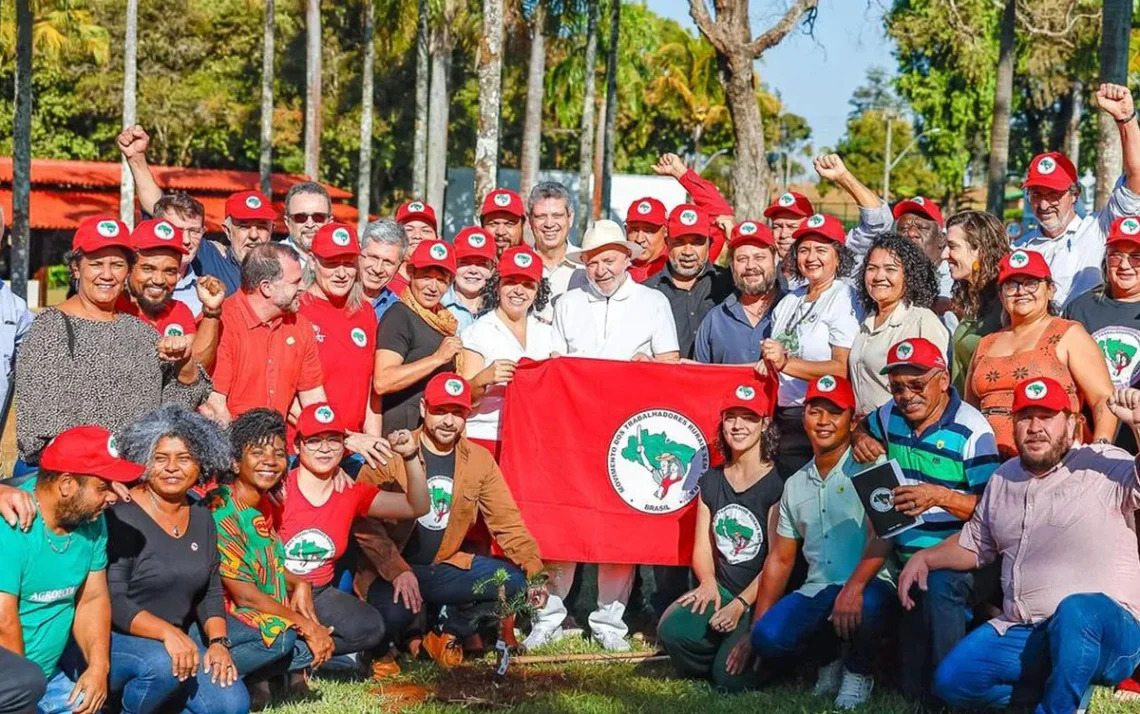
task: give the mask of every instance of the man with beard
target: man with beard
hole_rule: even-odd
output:
[[[241,291],[226,299],[222,308],[222,330],[213,377],[213,391],[207,401],[214,418],[227,425],[232,418],[255,408],[266,407],[287,415],[296,397],[303,406],[327,400],[312,322],[297,313],[303,288],[300,262],[295,250],[276,242],[253,247],[242,265]]]
[[[764,224],[748,220],[734,226],[728,250],[728,258],[735,290],[722,302],[710,310],[700,323],[693,347],[693,357],[697,362],[715,364],[756,364],[761,360],[760,344],[771,334],[771,309],[782,296],[779,284],[779,262],[776,245],[770,230]]]
[[[525,210],[521,196],[515,192],[508,189],[496,189],[485,197],[480,214],[480,226],[494,237],[496,260],[506,249],[523,244]]]
[[[1042,253],[1049,265],[1056,291],[1055,302],[1062,306],[1101,283],[1101,266],[1105,253],[1105,238],[1114,219],[1140,214],[1140,130],[1131,93],[1127,87],[1113,84],[1101,84],[1096,94],[1098,106],[1116,121],[1120,135],[1124,175],[1111,194],[1105,207],[1082,218],[1074,210],[1081,191],[1076,168],[1066,156],[1055,152],[1038,155],[1030,162],[1028,176],[1023,185],[1027,200],[1040,226],[1013,240],[1012,247],[1032,250]]]
[[[664,269],[644,282],[646,286],[661,292],[670,303],[677,334],[681,358],[691,359],[698,329],[707,314],[717,305],[724,301],[732,291],[731,273],[712,264],[708,259],[711,226],[707,214],[695,204],[680,204],[668,216],[667,263]]]
[[[107,532],[102,513],[118,499],[110,484],[133,482],[143,475],[144,467],[119,458],[112,433],[98,426],[77,426],[58,435],[42,450],[39,475],[24,482],[18,489],[31,495],[38,507],[38,515],[25,530],[0,524],[0,630],[0,711],[15,712],[95,714],[101,710],[108,691],[111,607],[107,581]],[[85,663],[59,661],[72,637]],[[39,670],[39,676],[29,676],[29,662]],[[27,701],[38,692],[44,692],[37,700]]]
[[[321,227],[333,221],[331,200],[326,188],[320,184],[312,181],[304,181],[292,185],[287,192],[284,201],[285,214],[284,219],[289,235],[281,242],[296,250],[303,267],[310,257],[313,238]]]
[[[1057,380],[1031,377],[1016,385],[1012,410],[1018,457],[1006,461],[993,475],[975,511],[959,535],[912,556],[899,579],[899,596],[905,608],[912,608],[911,587],[927,588],[932,570],[970,571],[1001,558],[1004,598],[1002,614],[966,636],[942,662],[934,676],[933,693],[951,707],[988,709],[1025,706],[1043,714],[1067,714],[1085,709],[1094,683],[1112,685],[1131,674],[1140,660],[1140,562],[1137,554],[1135,512],[1140,504],[1140,482],[1134,457],[1118,447],[1103,444],[1079,445],[1080,416],[1070,411],[1070,397]],[[1107,403],[1115,416],[1134,430],[1140,425],[1140,390],[1118,390]]]
[[[715,263],[724,247],[733,222],[733,208],[720,192],[716,185],[701,176],[694,170],[687,167],[684,162],[677,154],[667,153],[660,156],[657,163],[650,168],[659,176],[673,176],[689,194],[692,203],[702,208],[710,221],[710,239],[709,260]]]
[[[266,196],[258,191],[245,191],[231,194],[225,202],[225,218],[222,228],[229,241],[228,247],[207,240],[201,244],[193,266],[198,276],[213,275],[224,282],[227,296],[235,294],[241,286],[241,273],[243,261],[254,246],[270,241],[277,215]]]
[[[880,564],[893,552],[904,563],[916,553],[957,536],[965,522],[972,517],[988,481],[1001,462],[992,428],[980,411],[963,402],[951,383],[942,349],[923,337],[900,341],[889,349],[885,368],[893,399],[869,415],[853,433],[853,456],[857,463],[872,463],[884,457],[896,460],[909,484],[893,489],[894,510],[925,519],[923,526],[902,532],[887,542],[872,537],[862,559]],[[904,613],[900,629],[899,646],[900,685],[905,696],[919,702],[928,694],[933,671],[967,632],[970,603],[975,589],[975,573],[944,570],[931,573],[926,586],[908,593],[916,605]],[[854,611],[873,568],[867,567],[849,581],[837,601]]]

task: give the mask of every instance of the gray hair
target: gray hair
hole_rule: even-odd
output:
[[[288,259],[300,263],[297,253],[290,246],[272,242],[259,244],[250,249],[241,265],[241,290],[246,293],[253,293],[262,282],[275,282],[281,279],[284,272],[281,260]]]
[[[573,202],[568,188],[560,182],[544,181],[536,184],[532,189],[527,198],[527,215],[532,216],[535,204],[544,199],[561,199],[565,204],[568,214],[572,217],[574,213]]]
[[[311,181],[304,181],[291,185],[287,192],[283,203],[285,216],[289,217],[289,203],[294,196],[301,194],[314,194],[322,196],[328,204],[330,216],[331,217],[332,204],[330,196],[326,188],[317,182]]]
[[[408,241],[404,229],[395,221],[391,219],[380,219],[368,223],[360,237],[362,253],[372,242],[388,245],[394,245],[399,247],[399,261],[402,262],[406,259],[408,250]]]
[[[228,437],[218,424],[183,406],[175,404],[167,404],[149,412],[121,431],[116,440],[124,458],[148,466],[143,479],[150,478],[150,466],[159,441],[167,436],[181,439],[200,468],[199,484],[204,483],[231,468],[231,449]]]

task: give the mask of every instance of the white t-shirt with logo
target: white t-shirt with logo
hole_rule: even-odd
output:
[[[809,361],[829,361],[832,346],[850,349],[859,332],[861,317],[852,285],[836,279],[831,286],[813,302],[806,302],[808,287],[800,287],[787,294],[774,308],[771,338],[784,342],[789,356]],[[807,389],[807,381],[780,373],[778,405],[782,407],[802,406]]]

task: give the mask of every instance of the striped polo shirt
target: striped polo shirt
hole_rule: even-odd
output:
[[[869,415],[864,424],[871,435],[886,446],[887,458],[896,460],[905,478],[912,483],[926,483],[944,487],[961,493],[981,495],[992,474],[1002,462],[998,454],[995,436],[987,420],[977,409],[963,402],[954,388],[950,388],[948,405],[939,420],[917,435],[891,400]],[[961,530],[964,522],[940,507],[934,507],[923,514],[924,524],[893,537],[897,552],[904,561],[919,550],[933,546]]]

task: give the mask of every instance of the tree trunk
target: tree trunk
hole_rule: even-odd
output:
[[[999,55],[996,75],[991,135],[986,210],[1000,219],[1004,213],[1004,199],[1009,153],[1010,127],[1015,57],[1015,46],[1016,0],[1006,0],[1000,28]]]
[[[886,129],[884,159],[881,193],[881,197],[884,202],[889,202],[890,192],[890,179],[893,145],[893,115],[889,110],[883,113],[886,123]]]
[[[599,12],[598,2],[589,2],[588,7],[586,47],[585,52],[584,99],[580,135],[579,215],[577,220],[579,241],[584,237],[585,231],[590,222],[591,208],[591,193],[590,178],[594,148],[595,74],[597,43],[597,28]]]
[[[1101,45],[1099,54],[1100,68],[1099,82],[1105,82],[1126,85],[1128,64],[1130,33],[1133,5],[1133,0],[1104,0],[1102,19]],[[1106,204],[1113,187],[1122,170],[1122,158],[1118,127],[1112,117],[1104,112],[1098,112],[1098,144],[1095,199],[1095,206],[1098,210]]]
[[[451,34],[446,17],[435,30],[432,45],[431,79],[429,100],[428,151],[426,200],[436,210],[437,216],[442,222],[443,205],[447,178],[449,114],[449,81],[451,57]]]
[[[602,199],[602,212],[604,217],[611,217],[611,201],[612,179],[614,168],[614,154],[616,146],[617,92],[617,73],[620,32],[620,16],[621,4],[620,0],[612,0],[611,13],[611,21],[607,67],[607,81],[605,111],[604,159]]]
[[[499,131],[501,95],[502,43],[502,0],[483,0],[482,34],[477,63],[477,75],[479,87],[479,117],[475,151],[474,175],[475,187],[475,206],[481,206],[484,197],[496,188],[499,146]]]
[[[1070,93],[1069,102],[1070,106],[1063,144],[1063,152],[1079,167],[1081,137],[1080,136],[1080,125],[1083,117],[1084,89],[1083,82],[1075,78]]]
[[[603,213],[603,178],[605,162],[604,150],[606,114],[607,108],[605,102],[598,102],[592,166],[591,195],[591,208],[590,217],[592,221],[605,217]]]
[[[17,28],[15,90],[15,110],[14,129],[12,242],[10,272],[11,288],[16,295],[27,298],[27,286],[30,238],[30,181],[33,19],[29,0],[16,0],[16,22]]]
[[[430,61],[428,4],[427,0],[418,0],[418,14],[416,44],[415,120],[413,142],[412,192],[415,197],[421,199],[426,195],[427,177],[427,153],[428,107]]]
[[[135,125],[137,121],[137,34],[138,0],[128,0],[126,8],[124,48],[124,65],[122,119],[124,128]],[[120,219],[130,227],[134,227],[135,186],[125,158],[121,160],[120,206]]]
[[[261,113],[259,169],[261,191],[267,196],[271,196],[272,151],[274,98],[275,21],[275,0],[266,0],[263,40],[263,54],[261,92]]]
[[[732,175],[734,192],[735,214],[742,217],[760,217],[768,204],[767,166],[763,122],[753,85],[753,56],[745,51],[724,59],[721,63],[724,78],[725,94],[730,115],[732,119],[735,142],[735,155]]]
[[[520,193],[525,197],[536,182],[540,166],[544,88],[545,58],[545,37],[546,9],[545,0],[539,0],[536,4],[532,20],[532,39],[529,58],[527,80],[527,95],[525,108],[520,167]]]
[[[374,77],[375,49],[374,45],[375,15],[374,0],[365,0],[364,9],[362,90],[360,132],[360,143],[357,196],[358,214],[358,233],[362,233],[369,220],[371,177]]]
[[[321,123],[322,81],[321,30],[320,0],[307,0],[306,23],[307,54],[306,69],[306,99],[304,152],[305,156],[304,171],[312,180],[319,180]]]

